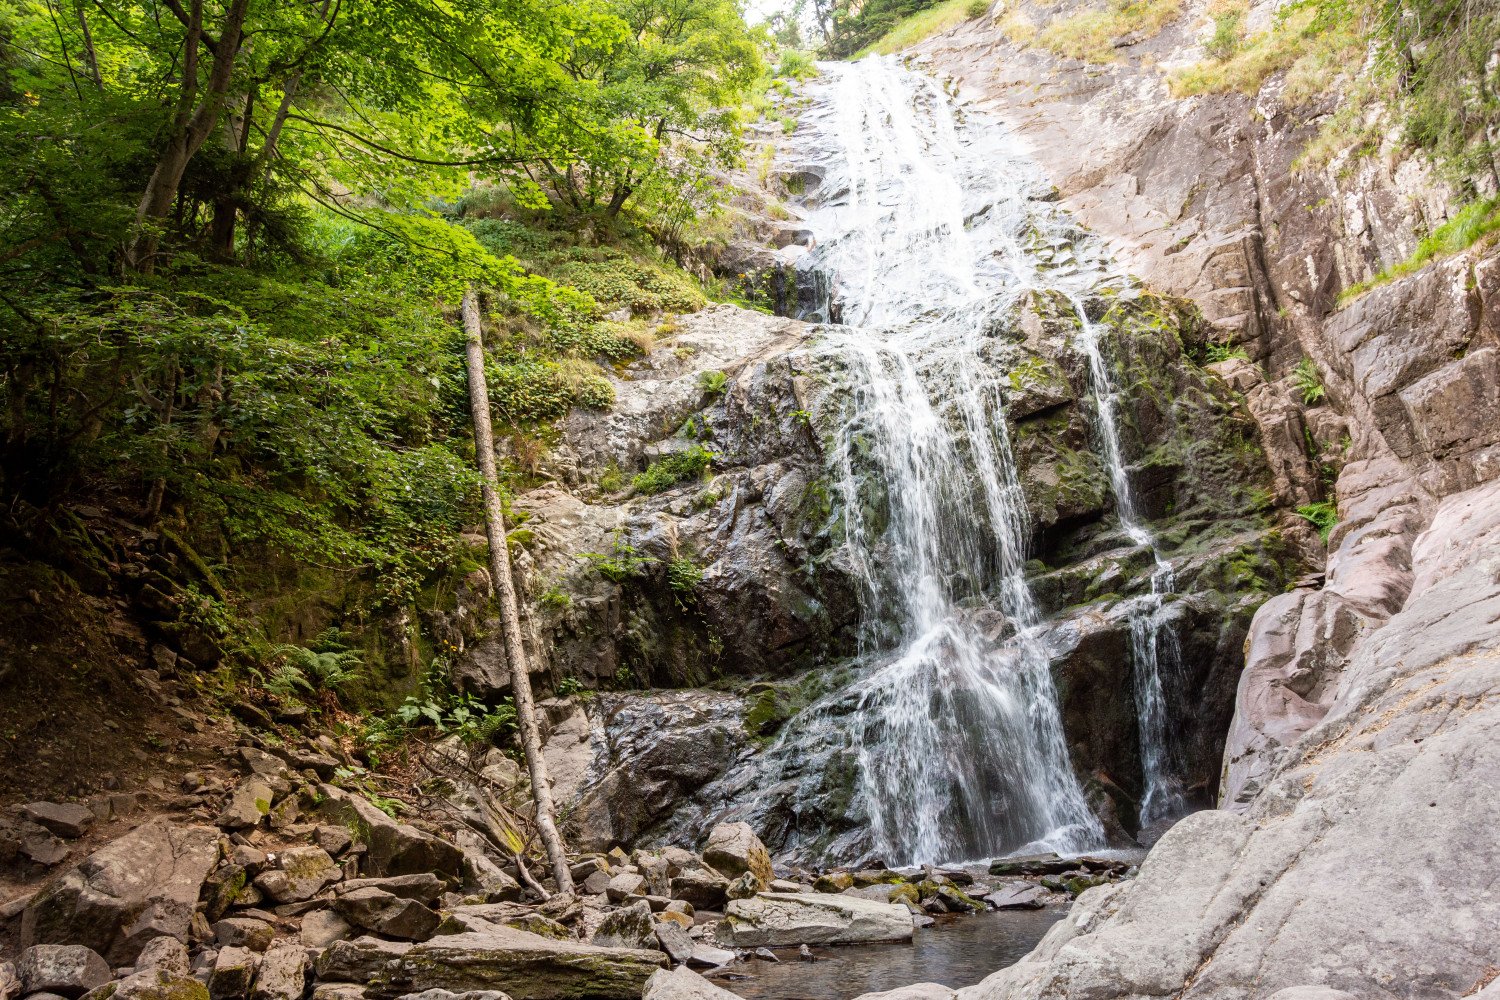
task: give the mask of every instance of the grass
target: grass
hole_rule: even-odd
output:
[[[1339,304],[1343,305],[1369,290],[1415,272],[1431,261],[1464,251],[1489,235],[1500,231],[1500,196],[1471,203],[1421,241],[1412,255],[1405,260],[1386,269],[1370,279],[1346,289],[1339,297]]]
[[[1174,97],[1237,91],[1252,96],[1273,73],[1287,70],[1287,85],[1283,96],[1290,104],[1300,104],[1325,91],[1341,73],[1362,63],[1364,42],[1356,26],[1348,22],[1329,27],[1319,22],[1313,9],[1298,8],[1265,31],[1248,38],[1238,38],[1240,20],[1234,7],[1227,7],[1215,16],[1215,31],[1207,46],[1209,59],[1175,71],[1168,80]]]
[[[1115,62],[1119,57],[1115,42],[1126,35],[1139,34],[1143,39],[1153,37],[1179,16],[1182,0],[1112,0],[1102,9],[1083,11],[1050,23],[1037,34],[1035,43],[1059,55],[1095,63]]]
[[[972,0],[944,0],[946,1],[916,13],[898,23],[891,31],[856,53],[852,58],[856,60],[870,54],[893,54],[915,45],[929,37],[955,27],[974,16],[971,12]]]

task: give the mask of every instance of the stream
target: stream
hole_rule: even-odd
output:
[[[717,984],[748,1000],[850,1000],[861,995],[924,982],[934,982],[955,988],[973,985],[996,970],[1009,966],[1028,953],[1065,910],[1059,907],[1030,911],[1007,911],[969,916],[944,916],[931,928],[916,930],[913,943],[847,946],[815,949],[816,963],[799,962],[797,949],[776,949],[779,963],[756,960],[734,965],[736,978],[714,977]]]

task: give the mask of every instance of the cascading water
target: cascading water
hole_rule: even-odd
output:
[[[1144,787],[1138,818],[1142,826],[1182,812],[1185,804],[1180,784],[1171,770],[1163,673],[1181,663],[1176,634],[1160,624],[1160,613],[1164,598],[1175,591],[1175,574],[1139,513],[1122,455],[1118,418],[1119,395],[1101,347],[1098,329],[1081,301],[1071,297],[1081,328],[1079,342],[1087,355],[1094,400],[1094,414],[1101,455],[1110,480],[1122,529],[1135,544],[1149,548],[1154,562],[1150,595],[1136,600],[1130,611],[1131,649]]]
[[[1101,251],[1050,202],[1048,186],[996,123],[964,121],[935,81],[885,58],[825,67],[793,142],[808,171],[820,178],[803,225],[815,235],[801,284],[821,293],[804,319],[835,320],[805,352],[804,365],[840,387],[829,456],[850,570],[864,589],[862,653],[854,680],[797,715],[752,766],[724,782],[727,787],[758,789],[753,805],[737,807],[804,860],[877,856],[892,864],[954,861],[1043,848],[1071,853],[1101,847],[1105,837],[1072,769],[1050,669],[1046,632],[1025,575],[1028,516],[1002,408],[1008,384],[1007,348],[1022,298],[1037,293],[1057,295],[1078,307],[1098,406],[1099,436],[1126,532],[1137,544],[1152,545],[1132,502],[1115,427],[1116,395],[1082,302],[1102,289],[1129,285]],[[1159,680],[1155,610],[1170,587],[1170,566],[1159,560],[1150,614],[1142,615],[1136,660]],[[1165,720],[1160,682],[1138,694],[1143,742],[1164,747]],[[860,818],[854,828],[803,828],[808,812],[827,823],[831,812]],[[1148,770],[1164,788],[1165,756],[1152,750]],[[837,788],[846,772],[851,793]]]

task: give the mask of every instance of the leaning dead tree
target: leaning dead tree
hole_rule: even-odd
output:
[[[552,866],[558,892],[572,892],[572,882],[565,847],[555,821],[555,812],[541,742],[510,561],[503,511],[499,494],[488,393],[484,370],[484,353],[477,293],[471,288],[462,297],[462,320],[467,337],[466,360],[477,459],[481,475],[493,590],[501,623],[520,735],[536,808],[536,826]]]

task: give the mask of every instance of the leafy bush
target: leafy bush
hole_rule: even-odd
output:
[[[711,466],[715,454],[699,445],[694,445],[684,450],[670,454],[652,463],[647,470],[632,477],[632,487],[637,493],[648,494],[660,493],[682,482],[702,477]]]
[[[635,548],[617,540],[611,553],[607,554],[595,553],[583,553],[583,558],[587,559],[601,575],[613,583],[620,584],[642,573],[645,568],[655,563],[655,559],[640,554]]]
[[[1214,343],[1209,343],[1206,348],[1206,358],[1209,363],[1215,363],[1233,359],[1248,361],[1250,360],[1248,353],[1242,346]]]
[[[690,558],[680,557],[672,560],[667,564],[666,574],[669,587],[676,595],[687,596],[692,594],[703,578],[703,569]]]
[[[989,0],[971,0],[965,9],[966,16],[970,19],[976,19],[984,17],[990,12],[990,4]]]
[[[723,392],[728,380],[727,374],[719,370],[710,370],[700,373],[698,380],[699,387],[705,392],[711,395],[717,395]]]
[[[1236,10],[1229,10],[1214,15],[1214,28],[1213,33],[1205,46],[1205,50],[1210,57],[1221,62],[1230,58],[1238,52],[1243,40],[1242,28],[1243,12]]]

